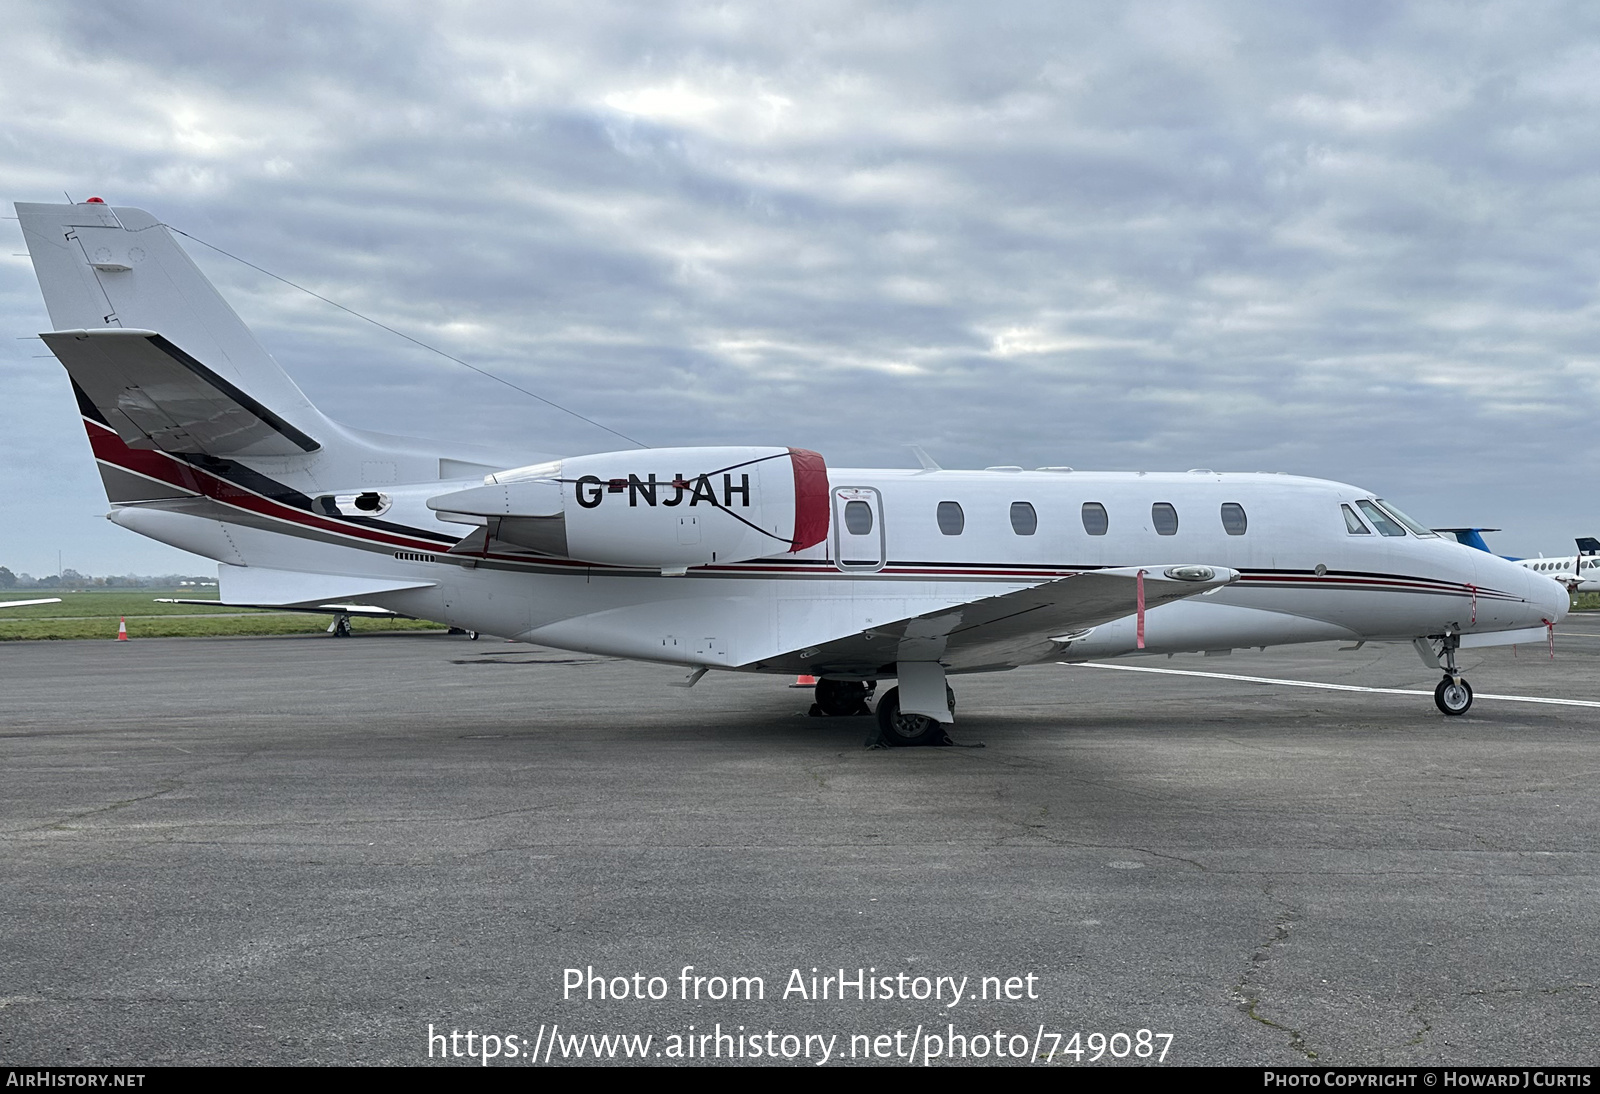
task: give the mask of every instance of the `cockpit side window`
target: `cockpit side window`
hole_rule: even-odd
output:
[[[1404,537],[1406,533],[1404,528],[1370,500],[1364,499],[1358,499],[1356,505],[1373,525],[1381,535],[1388,537]]]
[[[1341,506],[1348,533],[1358,535],[1371,535],[1370,531],[1361,521],[1348,504],[1342,504]]]
[[[1437,533],[1415,521],[1392,504],[1382,499],[1375,500],[1385,511],[1419,538],[1437,538]]]

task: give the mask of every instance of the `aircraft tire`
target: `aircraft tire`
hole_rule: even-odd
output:
[[[815,689],[816,704],[821,715],[829,717],[840,717],[869,714],[866,704],[867,688],[864,682],[822,678],[818,680]]]
[[[877,704],[876,715],[883,743],[893,746],[910,746],[929,745],[942,743],[945,736],[943,724],[936,719],[921,715],[899,713],[898,688],[892,688],[881,697]]]
[[[1435,702],[1439,710],[1448,716],[1458,716],[1467,712],[1472,705],[1473,693],[1467,680],[1445,676],[1437,686],[1434,693]]]

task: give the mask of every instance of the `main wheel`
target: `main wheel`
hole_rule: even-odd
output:
[[[818,680],[815,689],[815,699],[820,712],[823,716],[838,717],[867,714],[866,698],[868,691],[865,683],[859,681],[837,680],[824,678]]]
[[[897,688],[893,688],[884,694],[877,703],[876,715],[884,743],[894,746],[912,746],[938,743],[944,736],[944,726],[936,719],[921,715],[900,713]]]
[[[1464,714],[1472,705],[1473,695],[1471,688],[1465,679],[1454,678],[1447,676],[1440,681],[1435,690],[1434,695],[1437,708],[1446,715],[1453,716]]]

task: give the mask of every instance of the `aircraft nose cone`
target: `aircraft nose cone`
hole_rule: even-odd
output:
[[[1529,571],[1530,582],[1529,603],[1535,606],[1542,612],[1541,621],[1558,622],[1566,615],[1570,607],[1570,595],[1564,586],[1549,578],[1535,572]]]

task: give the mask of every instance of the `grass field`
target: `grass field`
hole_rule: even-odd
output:
[[[234,607],[155,603],[157,598],[215,599],[215,590],[173,589],[101,589],[78,592],[62,592],[46,589],[10,590],[0,596],[0,602],[61,596],[61,602],[0,611],[0,641],[19,640],[115,639],[120,619],[126,618],[130,637],[183,637],[312,633],[327,629],[332,616],[246,609]],[[354,631],[444,629],[439,624],[415,620],[357,617],[351,621]]]
[[[156,603],[157,598],[215,599],[192,589],[101,589],[78,592],[59,592],[43,588],[0,593],[0,603],[59,595],[62,602],[0,611],[0,640],[70,640],[115,639],[120,618],[126,618],[130,638],[265,635],[314,633],[325,630],[331,621],[329,616],[231,607]],[[351,622],[354,631],[432,630],[445,629],[440,624],[417,620],[356,617]],[[1600,594],[1581,594],[1573,598],[1574,611],[1600,611]]]

